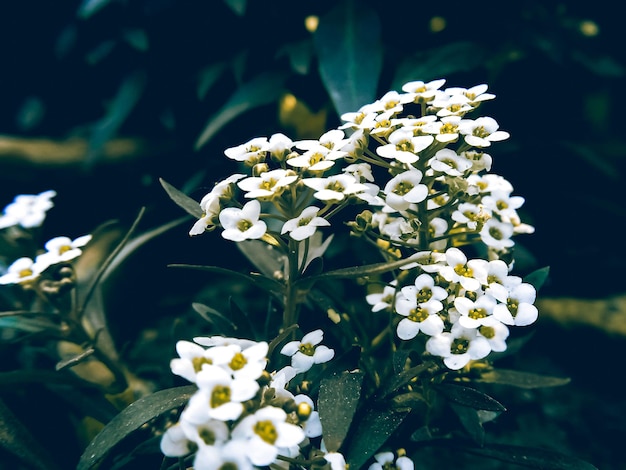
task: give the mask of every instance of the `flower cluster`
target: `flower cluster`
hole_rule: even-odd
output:
[[[171,360],[171,372],[196,384],[198,388],[181,414],[178,422],[167,429],[161,440],[161,450],[168,457],[193,457],[193,467],[198,470],[218,469],[228,464],[242,470],[267,466],[281,459],[304,459],[316,454],[324,464],[323,445],[313,445],[311,440],[321,436],[322,428],[313,400],[306,394],[293,394],[289,389],[289,384],[296,376],[309,370],[312,366],[330,360],[334,354],[333,350],[319,344],[324,336],[320,329],[305,335],[301,341],[291,341],[284,346],[281,352],[292,357],[292,364],[270,374],[266,370],[268,363],[268,343],[220,336],[194,338],[194,342],[180,340],[176,346],[179,357]],[[294,358],[297,354],[307,357],[310,361]]]
[[[511,182],[491,172],[492,157],[486,152],[492,144],[510,137],[491,116],[470,117],[482,103],[495,98],[484,84],[469,88],[453,87],[444,88],[445,80],[407,82],[400,92],[392,91],[355,112],[342,115],[344,124],[314,140],[293,141],[283,134],[255,138],[225,151],[226,156],[241,163],[250,172],[235,174],[220,182],[199,202],[204,215],[191,227],[191,236],[221,226],[223,238],[238,242],[258,238],[277,248],[288,259],[290,253],[308,252],[313,235],[330,226],[333,218],[348,205],[368,206],[347,223],[353,234],[374,245],[388,262],[406,259],[402,281],[391,279],[381,293],[374,292],[367,297],[373,311],[389,311],[399,339],[408,341],[420,334],[427,336],[426,353],[441,357],[448,368],[461,369],[472,359],[482,359],[492,351],[505,351],[508,326],[524,326],[536,321],[535,288],[512,274],[514,235],[533,232],[535,228],[522,222],[518,212],[525,199],[514,195]],[[300,275],[307,265],[301,253],[291,263],[297,262]],[[484,258],[467,259],[474,245]],[[289,279],[289,259],[280,279]]]

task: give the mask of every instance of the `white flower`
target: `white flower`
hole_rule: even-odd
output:
[[[347,470],[348,467],[346,463],[345,458],[341,453],[337,452],[328,452],[324,454],[325,461],[329,462],[331,470]]]
[[[320,344],[323,338],[323,331],[319,329],[308,333],[303,337],[301,341],[291,341],[284,345],[280,352],[287,356],[291,356],[291,363],[298,373],[307,372],[313,365],[330,361],[334,356],[334,350]]]
[[[263,137],[253,138],[248,142],[235,147],[229,148],[224,151],[224,154],[229,158],[234,160],[251,164],[257,163],[263,159],[269,146],[267,138]]]
[[[430,105],[434,108],[439,110],[435,113],[440,117],[455,116],[462,116],[473,109],[473,107],[466,96],[462,95],[451,95],[443,94],[436,97]]]
[[[520,196],[511,196],[510,192],[506,192],[501,190],[491,191],[491,194],[483,196],[481,201],[483,205],[489,208],[490,210],[504,218],[516,216],[516,209],[520,208],[525,202],[524,198]]]
[[[349,141],[345,137],[345,132],[340,129],[334,129],[324,133],[318,140],[303,140],[295,143],[296,147],[303,150],[310,150],[319,146],[323,146],[329,150],[340,150]]]
[[[243,197],[250,198],[269,198],[281,194],[286,187],[298,179],[298,176],[292,171],[281,169],[276,169],[262,173],[259,177],[249,177],[238,182],[238,187],[247,192]]]
[[[189,453],[191,449],[190,445],[191,441],[187,437],[180,423],[176,423],[176,424],[168,428],[163,435],[160,442],[160,449],[163,454],[170,457],[181,457]]]
[[[426,83],[422,81],[413,81],[405,83],[402,87],[402,90],[413,95],[413,101],[417,103],[429,102],[436,96],[437,92],[445,82],[445,79],[438,79]]]
[[[393,452],[380,452],[374,456],[375,462],[371,464],[368,470],[383,470],[387,469],[402,470],[414,470],[414,464],[412,460],[405,456],[401,456],[396,459]]]
[[[475,301],[465,297],[456,297],[454,300],[454,306],[461,316],[458,321],[464,328],[477,328],[484,324],[486,319],[490,317],[493,313],[493,310],[497,303],[495,299],[489,295],[485,294],[479,296]]]
[[[499,352],[505,351],[507,347],[506,340],[509,335],[509,331],[508,327],[492,316],[491,316],[484,319],[482,326],[479,327],[477,331],[479,335],[485,338],[488,342],[492,351]]]
[[[395,294],[397,281],[394,279],[390,284],[385,286],[382,292],[378,293],[374,293],[366,295],[366,300],[368,304],[372,305],[372,312],[377,312],[391,307]]]
[[[409,103],[413,101],[414,95],[408,93],[406,94],[401,94],[395,91],[390,91],[386,93],[379,99],[372,103],[372,109],[376,111],[384,111],[391,112],[395,114],[400,113],[403,109],[403,104]]]
[[[62,236],[53,238],[47,241],[44,246],[47,252],[38,257],[38,261],[49,266],[55,264],[69,261],[81,255],[82,251],[81,248],[87,244],[91,239],[93,235],[84,235],[73,240],[68,237]]]
[[[252,463],[256,466],[266,466],[272,464],[281,451],[297,446],[305,437],[304,431],[300,427],[286,422],[287,416],[286,412],[280,408],[269,406],[257,410],[253,415],[245,416],[232,432],[233,439],[248,441],[245,452]]]
[[[314,206],[309,206],[303,210],[301,214],[297,217],[286,221],[282,227],[281,234],[289,233],[290,237],[297,241],[300,241],[310,237],[315,233],[317,227],[332,225],[326,219],[316,216],[320,209]]]
[[[246,176],[243,174],[234,174],[216,184],[213,189],[202,198],[199,204],[204,214],[199,220],[195,222],[189,232],[190,236],[198,235],[215,226],[221,206],[220,199],[227,196],[230,186]]]
[[[468,229],[474,230],[476,229],[479,221],[483,221],[489,219],[491,216],[491,211],[480,205],[465,202],[458,205],[456,210],[449,216],[456,222],[467,225]]]
[[[436,336],[430,337],[426,343],[426,349],[430,354],[442,357],[446,366],[454,371],[462,368],[472,360],[482,359],[488,355],[491,350],[489,343],[485,337],[478,335],[476,329],[468,329],[457,323],[452,326],[451,332],[444,332]]]
[[[429,165],[434,171],[447,174],[451,176],[462,176],[466,171],[472,167],[472,162],[470,161],[462,155],[457,155],[452,149],[441,149],[435,154],[433,158],[429,160]]]
[[[252,340],[221,336],[213,336],[209,337],[194,337],[193,340],[197,343],[201,345],[209,347],[214,346],[237,345],[243,349],[248,348],[253,346],[258,343]]]
[[[214,364],[222,367],[226,370],[236,379],[245,379],[256,380],[261,376],[267,364],[268,342],[260,342],[244,349],[237,345],[226,345],[213,347],[211,351],[211,355]]]
[[[248,444],[243,440],[230,440],[223,445],[217,446],[203,446],[199,448],[194,459],[193,466],[194,470],[218,470],[222,469],[243,470],[253,470],[254,467],[248,458],[246,452]]]
[[[386,203],[392,208],[400,211],[408,209],[410,204],[422,202],[428,195],[428,186],[421,184],[422,176],[422,172],[416,169],[411,169],[397,175],[388,181],[383,191],[386,196]]]
[[[19,195],[14,198],[13,202],[6,206],[0,216],[0,229],[6,228],[15,225],[19,225],[25,228],[32,228],[41,226],[46,216],[47,211],[55,205],[50,201],[57,194],[52,189],[35,195]]]
[[[213,364],[210,351],[192,342],[181,340],[176,343],[176,348],[179,358],[175,358],[170,361],[170,367],[173,373],[182,377],[195,384],[197,375],[204,366]]]
[[[403,163],[415,163],[419,158],[419,152],[427,148],[434,141],[433,137],[428,135],[414,136],[412,130],[401,128],[392,132],[388,138],[389,144],[383,145],[376,148],[376,153],[382,157],[396,160]]]
[[[28,257],[21,257],[14,261],[8,268],[6,273],[0,277],[0,285],[17,284],[27,284],[31,281],[35,280],[49,265],[46,263],[41,263]]]
[[[481,102],[486,100],[490,100],[495,98],[495,94],[486,93],[488,86],[487,84],[480,84],[467,89],[459,87],[452,87],[445,89],[445,93],[447,93],[450,95],[462,95],[466,97],[471,105],[475,107]]]
[[[323,171],[328,169],[334,165],[334,160],[338,159],[345,155],[345,152],[341,152],[336,150],[332,150],[318,143],[316,145],[311,147],[301,155],[288,159],[286,163],[293,167],[305,169],[312,171]]]
[[[433,299],[426,302],[417,304],[415,301],[415,307],[411,308],[411,298],[405,302],[396,302],[396,310],[398,314],[408,317],[403,319],[398,323],[397,330],[398,337],[403,340],[408,340],[414,338],[420,331],[429,336],[441,334],[444,329],[444,324],[442,319],[437,313],[444,308],[441,302]]]
[[[512,247],[514,244],[510,237],[513,236],[514,232],[513,226],[509,223],[501,222],[494,218],[490,218],[484,225],[480,232],[481,241],[490,247],[499,250]]]
[[[301,180],[305,185],[315,190],[314,197],[322,201],[335,202],[343,200],[346,196],[365,191],[368,187],[363,184],[358,182],[354,176],[347,174],[339,174],[325,178],[306,178]]]
[[[521,283],[511,288],[505,303],[497,304],[492,315],[506,325],[526,326],[535,322],[538,316],[538,310],[533,304],[536,298],[536,290],[531,284],[525,283]]]
[[[374,177],[372,173],[372,169],[370,163],[355,163],[347,166],[342,171],[353,176],[360,182],[364,182],[366,181],[370,182],[374,182]]]
[[[314,405],[313,400],[308,396],[303,394],[299,394],[294,396],[294,400],[297,405],[304,404],[308,405],[312,411],[304,423],[303,429],[307,437],[312,438],[318,437],[322,435],[322,427],[318,412],[314,410]]]
[[[259,219],[261,206],[258,200],[252,200],[245,204],[242,209],[234,208],[227,208],[221,211],[219,215],[219,219],[220,223],[224,229],[222,233],[223,238],[234,241],[242,241],[248,239],[257,239],[262,237],[266,232],[267,227],[265,223]]]
[[[435,135],[434,138],[439,142],[444,143],[455,142],[459,136],[459,124],[461,121],[461,117],[452,115],[444,117],[439,121],[431,122],[423,126],[423,131]]]
[[[267,151],[275,158],[280,161],[290,152],[294,144],[292,140],[284,134],[280,133],[276,133],[271,136],[268,143],[266,147]]]
[[[234,379],[227,371],[220,367],[212,365],[206,365],[197,373],[196,382],[199,388],[197,392],[192,396],[186,408],[181,415],[182,419],[194,424],[200,424],[212,419],[223,421],[236,420],[241,414],[243,410],[242,402],[253,398],[259,389],[259,385],[256,381],[248,379]]]
[[[499,127],[497,122],[492,117],[478,117],[475,121],[469,120],[465,120],[461,121],[459,128],[460,133],[464,135],[465,142],[469,145],[476,147],[487,147],[491,145],[491,142],[500,141],[504,140],[510,137],[508,132],[498,130]]]
[[[452,247],[445,251],[447,266],[442,266],[439,272],[442,277],[450,282],[460,283],[463,288],[473,292],[478,290],[482,284],[486,284],[488,261],[480,259],[475,259],[468,261],[464,253],[457,248]]]

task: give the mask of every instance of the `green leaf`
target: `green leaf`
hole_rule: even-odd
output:
[[[504,369],[496,369],[484,373],[475,381],[489,383],[495,383],[505,385],[510,385],[525,389],[531,389],[566,385],[570,382],[570,378],[564,378],[547,376],[526,372]]]
[[[60,361],[56,364],[55,368],[56,372],[69,367],[72,367],[82,362],[91,356],[95,351],[92,346],[81,353],[77,355],[71,357]]]
[[[318,398],[318,410],[321,423],[324,430],[323,439],[328,451],[333,452],[338,450],[347,436],[359,401],[364,374],[360,371],[354,372],[344,372],[336,374],[321,381]]]
[[[479,44],[466,41],[461,41],[444,45],[440,47],[428,49],[413,56],[399,65],[391,88],[398,91],[404,83],[415,80],[429,81],[435,79],[444,78],[455,73],[469,71],[483,65],[486,58],[486,52]]]
[[[171,199],[180,207],[195,218],[199,219],[204,216],[203,212],[198,202],[188,196],[161,178],[158,178],[161,184]]]
[[[235,14],[239,16],[243,16],[245,13],[246,8],[247,4],[247,0],[223,0]]]
[[[479,391],[469,387],[446,383],[441,383],[433,387],[449,400],[460,405],[479,410],[497,411],[500,412],[506,411],[505,407],[493,398]]]
[[[543,286],[549,275],[549,269],[551,269],[547,266],[536,270],[524,277],[524,282],[528,283],[534,286],[537,291]]]
[[[191,265],[183,264],[171,264],[167,267],[179,268],[183,268],[224,274],[242,279],[252,283],[270,292],[282,293],[284,290],[284,286],[279,282],[260,274],[254,273],[247,274],[216,266]]]
[[[279,57],[286,55],[289,59],[292,70],[300,75],[304,75],[308,74],[313,54],[312,42],[308,38],[307,40],[285,44],[278,50],[276,56]]]
[[[465,406],[451,403],[451,407],[459,419],[463,427],[468,433],[474,442],[481,446],[484,444],[485,433],[479,418],[478,410]]]
[[[386,409],[377,409],[373,410],[368,410],[363,417],[355,424],[345,456],[350,468],[359,469],[370,458],[374,455],[389,438],[408,415],[409,411],[394,411]]]
[[[206,67],[202,69],[199,73],[199,80],[197,92],[197,96],[199,100],[203,100],[208,91],[215,83],[224,71],[225,67],[225,63],[219,62]]]
[[[131,404],[121,412],[103,428],[89,444],[82,455],[77,466],[77,470],[85,470],[94,468],[124,439],[150,421],[170,411],[185,405],[197,389],[196,385],[190,385],[159,391],[142,398]]]
[[[204,319],[208,322],[217,326],[220,331],[224,333],[229,332],[235,332],[238,328],[236,324],[216,310],[210,307],[200,303],[192,303],[192,308]]]
[[[401,387],[407,384],[421,373],[428,370],[433,367],[436,367],[434,362],[426,362],[403,371],[392,378],[383,389],[381,397],[382,399]]]
[[[278,72],[265,72],[239,87],[230,98],[217,113],[210,118],[201,134],[195,144],[195,150],[199,150],[203,146],[220,130],[228,123],[241,114],[251,109],[274,102],[281,96],[284,90],[284,85],[288,76],[286,73]]]
[[[484,447],[464,446],[459,449],[475,455],[486,457],[504,462],[537,469],[548,470],[597,470],[597,468],[591,464],[574,457],[551,450],[509,445],[492,444]]]
[[[298,329],[300,325],[294,324],[287,328],[278,335],[269,343],[267,357],[269,358],[276,347],[283,341],[291,335],[291,333]]]
[[[363,3],[352,0],[346,0],[341,2],[320,19],[319,25],[314,35],[314,42],[317,52],[321,78],[332,100],[338,114],[356,111],[362,106],[373,101],[376,96],[378,82],[383,62],[380,20],[376,12]]]
[[[422,256],[419,253],[417,254],[405,259],[391,262],[383,262],[366,265],[339,269],[331,271],[318,275],[306,277],[302,278],[294,283],[296,285],[300,283],[305,283],[325,279],[350,278],[355,278],[368,276],[382,274],[412,263],[414,259],[418,259]]]

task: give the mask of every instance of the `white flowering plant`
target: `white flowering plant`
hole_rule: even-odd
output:
[[[506,411],[499,401],[482,390],[485,384],[516,386],[526,389],[563,385],[569,380],[497,367],[497,361],[517,351],[528,336],[523,332],[537,320],[536,294],[549,273],[546,267],[521,277],[515,273],[514,237],[535,231],[519,217],[524,200],[505,178],[492,172],[491,145],[510,137],[493,118],[477,114],[483,103],[495,98],[483,84],[469,88],[449,87],[441,80],[411,82],[352,113],[342,114],[343,124],[313,140],[293,140],[280,132],[225,149],[225,156],[237,163],[239,171],[216,183],[199,202],[162,179],[161,184],[172,200],[196,219],[189,227],[190,237],[219,237],[236,245],[254,267],[247,273],[221,266],[174,264],[174,268],[207,272],[248,282],[267,305],[265,311],[243,313],[234,300],[228,313],[196,302],[193,307],[211,323],[211,334],[177,339],[170,372],[190,384],[144,395],[118,414],[88,443],[77,468],[121,468],[133,455],[117,455],[121,443],[141,434],[143,450],[158,447],[164,468],[220,469],[224,468],[389,469],[412,470],[422,448],[442,446],[511,463],[523,461],[540,468],[588,468],[584,462],[542,450],[515,446],[485,445],[485,425]],[[30,320],[11,327],[47,335],[57,347],[57,372],[70,370],[83,380],[93,382],[93,367],[105,366],[109,379],[96,381],[105,395],[123,392],[133,378],[109,343],[106,326],[83,321],[94,290],[129,238],[134,226],[93,276],[86,293],[76,297],[74,265],[92,236],[53,238],[31,257],[21,255],[6,265],[0,284],[11,286],[25,308],[1,313],[2,319]],[[1,230],[29,230],[43,222],[53,191],[22,199],[6,208],[0,220]],[[355,254],[354,264],[329,267]],[[332,252],[338,241],[344,253]]]

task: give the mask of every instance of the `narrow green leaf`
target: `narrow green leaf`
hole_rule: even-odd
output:
[[[547,266],[536,270],[524,277],[524,282],[528,283],[534,286],[537,291],[543,286],[549,275],[549,269],[551,269]]]
[[[426,362],[403,371],[392,378],[383,389],[381,398],[383,398],[407,384],[421,373],[428,370],[433,367],[436,367],[434,362]]]
[[[570,382],[570,378],[566,378],[547,376],[514,370],[502,369],[495,369],[491,371],[483,373],[477,381],[479,382],[494,383],[505,385],[510,385],[525,389],[531,389],[566,385]]]
[[[386,409],[368,410],[362,418],[354,425],[348,448],[344,454],[348,463],[350,468],[358,469],[362,467],[365,462],[375,454],[394,432],[408,415],[409,411],[394,411]]]
[[[354,278],[382,274],[409,264],[422,257],[420,253],[402,260],[387,262],[376,263],[363,266],[352,267],[339,269],[321,274],[302,278],[293,284],[297,284],[324,279],[349,278]]]
[[[505,407],[493,398],[479,391],[472,388],[460,385],[445,383],[441,383],[433,387],[437,390],[449,400],[460,405],[479,410],[497,411],[500,412],[506,411]]]
[[[89,444],[82,455],[77,466],[77,470],[86,470],[95,468],[121,441],[150,421],[174,409],[184,406],[188,401],[197,388],[194,384],[160,391],[142,398],[131,404],[121,412],[102,429]]]
[[[283,341],[290,336],[293,332],[299,328],[299,325],[295,324],[288,327],[273,339],[269,344],[267,356],[269,358],[276,347]]]
[[[208,91],[215,83],[224,71],[225,67],[225,63],[219,62],[206,67],[199,72],[197,95],[199,100],[203,100],[205,97]]]
[[[551,450],[509,445],[492,444],[484,447],[464,446],[459,449],[475,455],[486,457],[503,462],[510,463],[531,468],[546,470],[597,470],[597,467],[587,462],[574,457]]]
[[[195,144],[195,149],[198,150],[204,145],[224,126],[241,114],[253,108],[272,103],[280,97],[284,90],[284,86],[285,82],[288,77],[286,73],[276,72],[265,72],[239,87],[230,98],[218,112],[210,118],[201,134]]]
[[[223,332],[235,332],[238,328],[236,324],[216,310],[206,305],[199,303],[192,303],[192,308],[203,318],[208,322],[213,324],[217,324],[218,328]]]
[[[377,12],[362,2],[351,0],[344,0],[336,6],[320,19],[319,25],[314,35],[314,44],[317,51],[320,75],[338,114],[356,111],[362,106],[375,100],[383,60],[380,21]]]
[[[344,372],[336,374],[321,381],[318,398],[318,410],[321,423],[324,430],[323,439],[328,451],[333,452],[338,450],[347,436],[359,401],[364,374],[360,371],[354,372]]]
[[[182,268],[226,274],[230,276],[234,276],[252,283],[268,291],[280,293],[284,291],[284,286],[279,282],[260,274],[253,273],[247,274],[216,266],[191,265],[183,264],[172,264],[167,267]]]
[[[204,214],[198,202],[188,196],[161,178],[158,178],[161,184],[171,199],[180,207],[197,219],[202,218]]]

